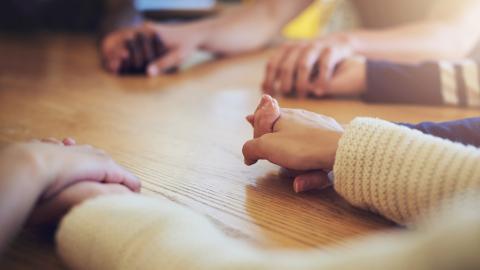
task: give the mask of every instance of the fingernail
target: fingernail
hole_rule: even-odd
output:
[[[155,66],[149,66],[148,69],[148,74],[151,76],[157,76],[159,71],[158,72],[158,68]]]
[[[294,181],[294,189],[295,193],[299,193],[303,190],[300,189],[302,188],[300,183],[298,181]]]

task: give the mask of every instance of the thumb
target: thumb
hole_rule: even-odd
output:
[[[326,172],[319,170],[313,171],[302,174],[295,177],[293,184],[294,191],[297,193],[306,191],[314,189],[323,189],[330,186],[331,183]]]
[[[339,67],[335,72],[332,78],[327,87],[327,91],[332,94],[337,95],[342,95],[349,96],[361,94],[361,93],[365,88],[365,77],[366,77],[364,68],[361,63],[357,64],[348,60],[342,62]]]
[[[183,62],[187,55],[187,51],[184,49],[172,49],[164,55],[150,63],[147,68],[147,72],[149,76],[157,76],[163,73],[167,72],[176,68]]]
[[[263,153],[262,148],[261,139],[257,138],[259,139],[253,139],[246,142],[243,146],[242,151],[244,158],[244,163],[249,166],[255,164],[259,159],[263,159],[265,158],[265,154]]]

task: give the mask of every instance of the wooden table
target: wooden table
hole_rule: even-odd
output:
[[[392,224],[377,216],[353,208],[331,190],[294,194],[290,180],[278,178],[278,168],[264,161],[251,167],[244,166],[241,148],[252,132],[244,117],[254,109],[260,97],[259,87],[268,51],[203,64],[174,75],[157,78],[146,78],[142,76],[118,77],[106,73],[100,68],[94,41],[86,36],[47,36],[21,38],[5,37],[0,39],[0,144],[33,138],[73,136],[79,143],[89,143],[106,150],[120,163],[138,175],[143,181],[143,193],[158,196],[164,196],[187,206],[208,217],[228,234],[267,248],[323,248],[329,245],[342,244],[354,237],[392,228]],[[477,115],[477,111],[451,108],[381,105],[368,105],[361,102],[348,100],[315,100],[303,101],[280,99],[281,106],[302,108],[333,116],[345,122],[358,115],[378,117],[395,121],[447,120]],[[35,228],[25,230],[12,245],[0,264],[0,269],[56,269],[63,268],[55,253],[51,232]]]

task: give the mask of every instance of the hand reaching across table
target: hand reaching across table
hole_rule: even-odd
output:
[[[325,187],[329,185],[327,173],[332,170],[335,159],[335,154],[338,142],[343,132],[343,127],[332,118],[303,110],[289,109],[280,109],[276,100],[265,94],[254,114],[247,116],[247,120],[251,123],[254,129],[254,139],[247,141],[242,148],[246,164],[251,165],[262,159],[268,160],[286,169],[296,171],[293,186],[296,192]]]

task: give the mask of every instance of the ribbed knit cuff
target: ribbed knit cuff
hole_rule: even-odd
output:
[[[480,170],[476,164],[480,164],[480,152],[476,148],[454,143],[382,120],[369,118],[356,118],[350,124],[339,142],[334,169],[335,179],[334,187],[337,192],[355,206],[376,212],[398,223],[404,224],[411,221],[433,209],[443,200],[459,194],[472,188],[480,186]]]

